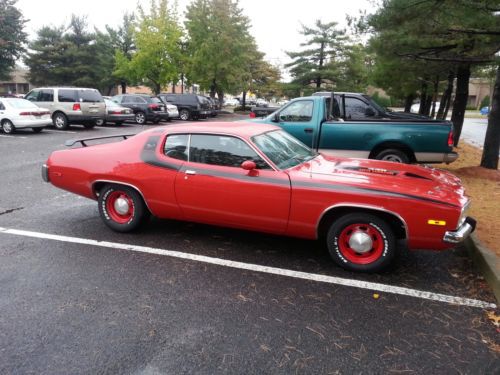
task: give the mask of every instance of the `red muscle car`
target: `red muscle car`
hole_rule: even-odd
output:
[[[42,170],[43,179],[60,188],[97,201],[103,222],[115,231],[126,232],[136,229],[149,214],[159,218],[177,219],[303,238],[324,240],[334,261],[345,269],[371,272],[380,270],[389,265],[398,250],[396,242],[404,239],[409,249],[424,249],[443,250],[463,241],[475,228],[475,220],[465,215],[469,202],[459,179],[450,173],[427,167],[364,159],[344,159],[318,154],[276,126],[263,124],[233,123],[180,124],[151,129],[117,142],[88,146],[92,139],[76,140],[67,145],[79,144],[83,147],[53,152]]]

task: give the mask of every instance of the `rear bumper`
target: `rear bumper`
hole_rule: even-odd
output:
[[[468,216],[466,219],[458,229],[454,231],[447,231],[443,237],[443,241],[448,243],[457,244],[462,242],[469,237],[471,233],[475,230],[476,224],[476,220]]]
[[[454,162],[458,157],[458,153],[454,152],[451,152],[444,155],[443,161],[448,164]]]
[[[94,122],[97,120],[103,120],[105,119],[105,115],[67,115],[68,121],[71,123],[77,124],[87,122]]]
[[[114,114],[112,115],[107,115],[106,117],[106,121],[113,122],[119,122],[130,121],[134,122],[135,118],[134,114]]]

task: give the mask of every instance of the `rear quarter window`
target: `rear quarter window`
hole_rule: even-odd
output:
[[[58,101],[61,102],[79,102],[77,92],[76,90],[68,89],[60,89],[58,92]]]
[[[82,102],[88,102],[93,103],[98,102],[102,102],[104,101],[99,91],[95,90],[79,90],[79,96]]]

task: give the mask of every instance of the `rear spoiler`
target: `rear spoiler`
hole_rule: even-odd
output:
[[[104,139],[117,138],[122,138],[125,140],[137,134],[121,134],[119,135],[115,135],[98,137],[94,137],[81,139],[77,139],[69,140],[65,142],[65,146],[70,147],[71,147],[76,144],[79,143],[83,146],[81,147],[85,147],[89,146],[85,142],[91,141]]]

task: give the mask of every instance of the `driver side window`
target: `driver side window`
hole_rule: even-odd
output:
[[[279,115],[279,120],[282,122],[307,122],[311,121],[313,112],[313,101],[307,100],[300,100],[302,101],[297,101],[291,104],[281,111]]]

